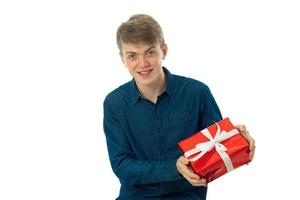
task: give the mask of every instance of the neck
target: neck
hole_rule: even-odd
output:
[[[163,91],[165,87],[166,83],[166,76],[163,71],[160,77],[159,75],[157,82],[156,80],[155,83],[151,85],[143,85],[141,86],[137,85],[139,90],[139,91],[143,97],[155,103],[157,102],[157,98]]]

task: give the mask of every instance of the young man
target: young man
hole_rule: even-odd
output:
[[[117,31],[117,41],[122,61],[132,75],[133,79],[108,94],[104,102],[104,128],[111,165],[114,172],[119,179],[121,184],[120,193],[118,199],[125,200],[159,199],[174,200],[206,200],[207,183],[188,167],[189,160],[183,157],[177,145],[178,142],[222,119],[219,109],[208,87],[203,83],[193,79],[171,74],[166,68],[162,67],[162,60],[166,57],[168,49],[165,43],[161,27],[153,18],[147,15],[133,15],[128,21],[121,24]],[[242,124],[236,126],[250,143],[250,152],[252,159],[254,154],[254,141]]]

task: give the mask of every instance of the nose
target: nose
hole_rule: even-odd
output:
[[[139,60],[138,65],[140,68],[145,68],[149,66],[149,63],[146,57],[144,56],[140,56]]]

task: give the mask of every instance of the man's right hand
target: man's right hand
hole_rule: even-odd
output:
[[[207,186],[206,181],[206,180],[199,177],[199,175],[195,174],[191,168],[188,165],[190,161],[186,158],[183,156],[182,156],[177,159],[176,166],[179,173],[188,181],[194,186]]]

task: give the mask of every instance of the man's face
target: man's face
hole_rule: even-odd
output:
[[[142,43],[140,44],[135,44],[130,43],[122,45],[122,52],[121,57],[124,64],[126,66],[138,85],[149,85],[147,86],[154,85],[162,78],[163,78],[162,61],[165,57],[167,52],[167,46],[165,45],[162,47],[158,44],[151,45]]]

